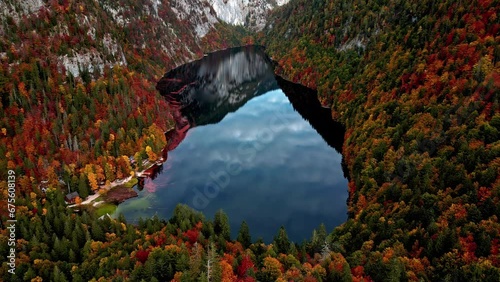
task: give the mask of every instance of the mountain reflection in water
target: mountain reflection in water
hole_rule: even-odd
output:
[[[247,47],[234,48],[214,53],[207,57],[181,66],[167,73],[157,84],[157,88],[167,100],[174,111],[174,116],[176,124],[175,130],[167,133],[167,140],[179,140],[171,150],[175,148],[183,138],[187,130],[192,127],[220,122],[228,113],[234,112],[251,99],[273,90],[281,88],[296,111],[311,124],[330,146],[341,152],[344,133],[344,129],[341,124],[332,120],[330,110],[321,106],[317,98],[316,91],[301,85],[290,82],[274,74],[271,60],[267,56],[262,48],[258,46],[245,46]],[[181,138],[176,136],[181,134]]]

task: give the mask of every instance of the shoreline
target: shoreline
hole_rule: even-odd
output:
[[[166,154],[169,150],[168,149],[169,140],[167,140],[166,146],[161,150],[159,159],[154,162],[147,160],[143,162],[145,168],[140,171],[134,171],[134,175],[121,179],[116,179],[108,185],[101,186],[99,190],[102,189],[106,192],[101,195],[98,191],[94,194],[88,196],[80,204],[75,204],[67,205],[68,208],[72,208],[91,205],[97,207],[102,204],[109,203],[116,204],[108,200],[101,198],[98,202],[96,200],[105,195],[111,190],[131,182],[135,178],[140,183],[142,178],[149,178],[154,173],[153,169],[157,166],[161,166],[167,159]],[[261,48],[265,50],[267,46],[256,44],[243,44],[239,46],[218,49],[208,52],[204,52],[203,55],[192,61],[198,61],[203,59],[207,56],[212,54],[229,50],[235,48]],[[136,196],[130,196],[122,199],[120,203]],[[171,68],[167,73],[183,65],[184,64]],[[167,134],[171,130],[175,130],[175,127],[166,131],[164,134]],[[270,59],[267,53],[266,56]],[[131,189],[130,187],[125,189]]]
[[[107,194],[111,190],[118,187],[125,185],[131,182],[135,177],[139,182],[139,178],[145,178],[149,177],[149,173],[147,171],[152,169],[157,166],[162,165],[166,160],[166,158],[160,157],[158,161],[154,162],[147,160],[142,164],[146,167],[141,171],[134,171],[134,176],[129,176],[125,178],[121,179],[117,179],[112,182],[108,185],[105,185],[99,188],[105,190],[105,194],[101,194],[98,192],[89,196],[79,204],[75,204],[67,205],[67,208],[73,208],[82,206],[86,206],[90,205],[94,207],[97,207],[102,204],[107,203],[112,203],[109,201],[102,199],[96,202],[97,199]],[[122,200],[125,201],[134,197],[129,197]],[[132,188],[125,188],[127,189],[133,189]]]

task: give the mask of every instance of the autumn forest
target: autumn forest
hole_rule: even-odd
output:
[[[0,6],[5,12],[0,12],[0,206],[1,281],[457,281],[500,281],[500,24],[497,0],[451,1],[294,0],[269,12],[266,26],[260,31],[218,22],[202,39],[194,33],[190,21],[177,18],[169,1],[130,0],[108,1],[71,0],[25,1],[5,0]],[[207,52],[249,44],[263,45],[275,64],[276,75],[316,90],[321,104],[331,109],[332,117],[345,127],[342,154],[348,177],[348,221],[330,231],[320,224],[303,243],[290,240],[284,227],[276,231],[272,244],[252,237],[247,222],[231,227],[222,209],[211,219],[185,205],[177,205],[171,218],[151,217],[132,224],[122,216],[115,219],[98,215],[93,207],[69,209],[64,197],[73,190],[79,193],[78,203],[93,194],[105,195],[104,187],[118,180],[132,178],[162,157],[162,151],[170,141],[164,134],[175,126],[173,111],[154,86],[167,70],[202,57]],[[15,215],[9,212],[11,177],[15,174]],[[15,250],[15,273],[9,272],[8,257]],[[9,219],[16,219],[14,236],[9,229]],[[32,11],[27,2],[44,4]],[[231,230],[238,230],[237,237],[231,237]]]

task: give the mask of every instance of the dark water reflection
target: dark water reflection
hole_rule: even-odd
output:
[[[253,238],[263,237],[265,241],[270,242],[280,226],[284,225],[291,239],[297,241],[309,238],[313,229],[323,222],[329,230],[346,220],[347,181],[344,177],[341,165],[342,157],[339,153],[343,140],[343,128],[332,120],[330,110],[321,107],[313,91],[274,76],[272,64],[259,47],[245,47],[214,53],[203,59],[180,67],[166,74],[156,87],[169,102],[174,114],[176,128],[166,134],[170,142],[166,149],[169,157],[154,180],[146,180],[138,197],[127,201],[118,207],[117,213],[122,213],[131,221],[156,214],[164,218],[170,217],[177,203],[184,203],[203,212],[209,218],[222,208],[229,216],[234,237],[240,224],[245,219],[249,225]]]

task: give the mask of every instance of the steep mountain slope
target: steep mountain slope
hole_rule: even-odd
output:
[[[343,153],[350,172],[349,221],[332,233],[330,241],[346,258],[354,274],[380,281],[385,279],[402,280],[411,279],[468,281],[499,280],[500,204],[500,45],[498,13],[499,1],[356,1],[296,0],[275,11],[262,35],[262,41],[279,65],[278,71],[294,80],[316,88],[324,104],[332,106],[332,114],[347,125]]]
[[[164,101],[154,92],[154,85],[165,71],[193,59],[201,57],[206,52],[241,44],[241,40],[247,33],[243,27],[229,26],[225,21],[236,24],[243,24],[257,28],[257,21],[262,27],[264,14],[270,9],[287,1],[226,1],[186,0],[170,1],[148,0],[135,1],[129,0],[81,0],[77,1],[8,0],[0,2],[0,90],[2,97],[2,111],[0,115],[0,126],[4,140],[0,148],[3,153],[20,150],[17,156],[10,154],[0,163],[4,175],[7,168],[16,169],[27,177],[34,177],[33,181],[26,181],[26,190],[30,191],[29,182],[49,181],[54,186],[57,182],[57,175],[70,179],[72,175],[78,177],[86,162],[97,164],[99,158],[111,158],[112,168],[117,159],[139,153],[146,159],[145,149],[153,145],[136,141],[150,132],[142,131],[153,123],[161,129],[166,130],[169,122]],[[120,141],[126,140],[128,149],[109,150],[105,145],[121,131]],[[112,173],[106,176],[101,164],[93,168],[98,181],[112,180],[117,176]],[[26,146],[32,139],[36,136],[37,145]],[[249,17],[249,8],[259,8]],[[123,173],[128,174],[131,170],[125,165]],[[160,135],[155,140],[165,140]],[[88,121],[100,121],[93,125]],[[152,147],[159,148],[161,142]],[[154,130],[157,135],[162,130]]]
[[[277,7],[286,4],[289,0],[231,0],[209,0],[218,17],[225,22],[235,25],[244,25],[256,30],[261,30],[266,23],[266,17],[269,11]]]
[[[239,25],[257,29],[261,29],[265,23],[265,17],[271,9],[284,4],[289,1],[259,0],[176,0],[172,1],[148,0],[134,1],[128,0],[112,1],[108,0],[90,1],[58,1],[26,0],[21,1],[7,0],[0,2],[2,19],[1,34],[6,51],[12,47],[6,42],[28,43],[29,38],[21,38],[20,34],[28,31],[48,40],[47,45],[55,45],[46,54],[58,54],[57,61],[63,64],[74,75],[78,75],[78,65],[92,69],[96,66],[111,65],[117,63],[126,66],[129,53],[134,52],[142,59],[154,61],[159,65],[169,68],[200,56],[206,46],[204,42],[214,35],[209,33],[218,30],[229,36],[236,33],[220,27],[226,24]],[[228,40],[229,38],[219,38],[216,33],[215,39],[219,39],[220,47],[237,44],[239,40]],[[13,45],[12,49],[19,50],[25,47]],[[36,24],[31,21],[35,19],[40,20]],[[59,48],[65,39],[65,44]],[[133,65],[135,61],[128,62]]]
[[[125,159],[135,155],[141,159],[156,158],[155,154],[146,154],[147,147],[153,148],[154,153],[160,151],[166,141],[162,133],[171,125],[167,106],[155,89],[156,82],[166,70],[201,56],[204,52],[239,44],[246,32],[241,28],[231,27],[217,19],[209,2],[203,2],[204,6],[192,6],[205,12],[197,20],[191,16],[187,22],[171,2],[153,0],[133,1],[84,0],[74,1],[9,0],[0,2],[0,87],[1,99],[0,124],[2,141],[0,150],[6,157],[1,160],[2,175],[6,177],[7,169],[15,169],[24,180],[19,186],[19,192],[30,192],[43,181],[48,181],[50,187],[58,187],[58,178],[77,186],[82,195],[88,195],[89,188],[97,189],[97,183],[123,177],[131,173],[131,167]]]
[[[76,2],[62,1],[62,4],[52,1],[48,3],[26,0],[1,2],[3,15],[2,38],[6,48],[19,51],[26,49],[26,45],[36,36],[39,40],[44,40],[44,44],[32,45],[31,49],[42,49],[47,46],[46,50],[40,50],[53,62],[59,62],[66,66],[74,75],[78,74],[78,64],[91,69],[95,66],[100,66],[100,71],[105,64],[112,65],[117,63],[123,65],[135,63],[132,52],[137,52],[143,59],[158,60],[157,64],[173,62],[179,64],[201,52],[199,44],[196,44],[194,32],[190,26],[177,21],[171,10],[168,6],[147,0],[139,2],[133,1],[80,1]],[[178,44],[182,40],[187,44]],[[7,42],[15,44],[10,47]]]

